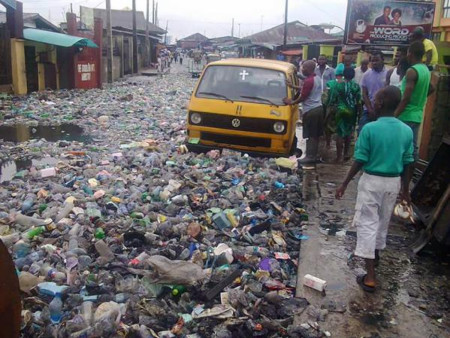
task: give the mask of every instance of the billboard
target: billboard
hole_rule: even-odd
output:
[[[344,41],[344,43],[350,45],[354,44],[363,45],[405,45],[409,44],[410,35],[416,27],[420,26],[424,28],[426,34],[431,34],[434,16],[435,6],[434,2],[417,1],[373,0],[348,0],[347,14]]]
[[[88,29],[93,31],[94,29],[94,10],[95,9],[82,6],[80,6],[80,20],[83,25],[84,23],[84,27]]]

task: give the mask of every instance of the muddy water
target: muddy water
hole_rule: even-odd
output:
[[[0,139],[11,142],[24,142],[33,139],[39,139],[43,138],[50,142],[53,142],[61,140],[70,141],[80,141],[87,142],[89,139],[84,133],[82,128],[74,124],[63,124],[56,126],[39,125],[37,126],[30,126],[22,124],[16,124],[18,125],[6,126],[0,126]]]

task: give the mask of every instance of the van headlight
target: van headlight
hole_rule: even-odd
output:
[[[193,113],[190,115],[190,119],[191,123],[195,124],[197,125],[201,123],[202,119],[201,114],[197,113]]]
[[[283,133],[285,130],[285,124],[282,122],[276,122],[273,127],[275,132],[278,133]]]

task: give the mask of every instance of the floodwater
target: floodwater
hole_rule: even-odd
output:
[[[9,161],[4,163],[0,163],[0,183],[5,182],[12,180],[17,173],[22,170],[28,169],[32,167],[51,167],[56,165],[58,161],[57,159],[50,157],[46,157],[41,159],[17,159],[13,161]]]
[[[46,125],[30,126],[23,124],[18,124],[10,126],[0,126],[0,139],[11,142],[24,142],[33,139],[39,139],[43,138],[49,142],[53,142],[61,140],[70,141],[80,141],[85,142],[89,140],[84,133],[83,128],[80,127],[74,124],[67,124],[56,125],[58,126]]]

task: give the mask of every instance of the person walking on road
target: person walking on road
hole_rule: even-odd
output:
[[[303,63],[302,68],[303,74],[306,78],[303,85],[300,96],[294,100],[287,98],[284,99],[284,103],[290,105],[294,105],[301,102],[303,107],[302,111],[303,123],[303,138],[307,139],[306,146],[306,157],[299,162],[303,164],[312,164],[317,162],[320,137],[323,135],[323,121],[324,117],[321,99],[322,92],[321,88],[322,82],[321,78],[315,74],[316,64],[314,61],[309,60]]]
[[[355,70],[352,68],[345,68],[344,73],[344,81],[336,82],[335,87],[331,90],[335,92],[330,98],[331,102],[328,102],[328,104],[335,107],[335,115],[334,117],[336,137],[336,145],[337,153],[336,162],[340,163],[344,160],[346,161],[350,159],[350,155],[349,155],[351,138],[354,132],[358,114],[361,108],[361,94],[360,87],[357,83],[353,81],[355,74]]]
[[[386,77],[387,71],[384,65],[384,58],[382,52],[375,52],[371,57],[372,69],[369,69],[364,75],[361,82],[362,92],[364,104],[364,110],[362,115],[359,121],[359,134],[367,122],[375,120],[376,116],[375,117],[374,106],[375,94],[381,89],[385,87]]]
[[[326,91],[326,86],[327,82],[334,80],[335,80],[335,69],[327,65],[327,57],[324,55],[320,55],[318,59],[318,63],[316,68],[315,70],[315,74],[321,78],[322,83],[321,88],[322,92]]]
[[[417,143],[420,126],[422,122],[424,109],[427,101],[427,97],[434,92],[434,88],[431,84],[431,75],[426,64],[422,63],[422,59],[425,53],[425,48],[422,42],[416,41],[409,47],[407,56],[408,61],[411,66],[407,71],[402,81],[401,88],[403,96],[401,101],[395,113],[395,116],[408,125],[412,129],[414,138],[414,156],[417,161]]]
[[[401,99],[401,90],[393,85],[377,91],[374,102],[374,108],[379,117],[377,121],[368,123],[362,130],[355,147],[354,162],[343,183],[336,191],[335,197],[341,200],[349,183],[360,170],[364,171],[359,181],[358,186],[354,222],[357,228],[357,241],[355,255],[365,259],[367,274],[357,276],[357,282],[364,291],[374,292],[376,288],[375,266],[380,258],[379,254],[386,246],[386,241],[389,223],[399,192],[404,200],[410,204],[409,186],[411,175],[411,165],[414,161],[413,152],[413,137],[412,130],[393,115]]]

